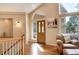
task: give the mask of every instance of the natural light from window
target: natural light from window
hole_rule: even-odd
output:
[[[60,6],[61,14],[63,11],[66,12],[70,13],[73,12],[77,12],[79,8],[79,3],[61,3]]]
[[[66,17],[66,24],[69,20],[69,17]]]

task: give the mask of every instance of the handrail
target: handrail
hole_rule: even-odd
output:
[[[18,37],[16,38],[0,38],[0,42],[5,41],[3,42],[8,41],[20,40],[22,38]]]

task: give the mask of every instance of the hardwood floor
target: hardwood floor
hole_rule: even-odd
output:
[[[58,55],[57,47],[53,46],[51,46],[43,44],[33,43],[29,43],[29,44],[25,46],[25,50],[24,54],[27,55]]]

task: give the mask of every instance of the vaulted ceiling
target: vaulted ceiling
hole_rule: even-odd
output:
[[[41,3],[0,3],[0,12],[24,12],[29,13],[36,9],[37,7],[41,5]]]

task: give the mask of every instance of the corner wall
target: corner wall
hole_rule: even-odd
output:
[[[26,29],[25,34],[26,32],[25,36],[26,40],[26,44],[28,44],[29,40],[29,15],[27,14],[25,14],[25,19],[26,17],[25,24],[25,31]]]
[[[15,37],[22,36],[24,33],[24,25],[25,27],[24,23],[25,19],[25,14],[23,13],[19,13],[15,12],[17,13],[13,12],[2,12],[4,13],[0,13],[0,18],[12,18],[13,20],[13,37]],[[17,23],[19,20],[20,26],[18,25],[17,27]],[[6,26],[5,30],[7,28]]]

